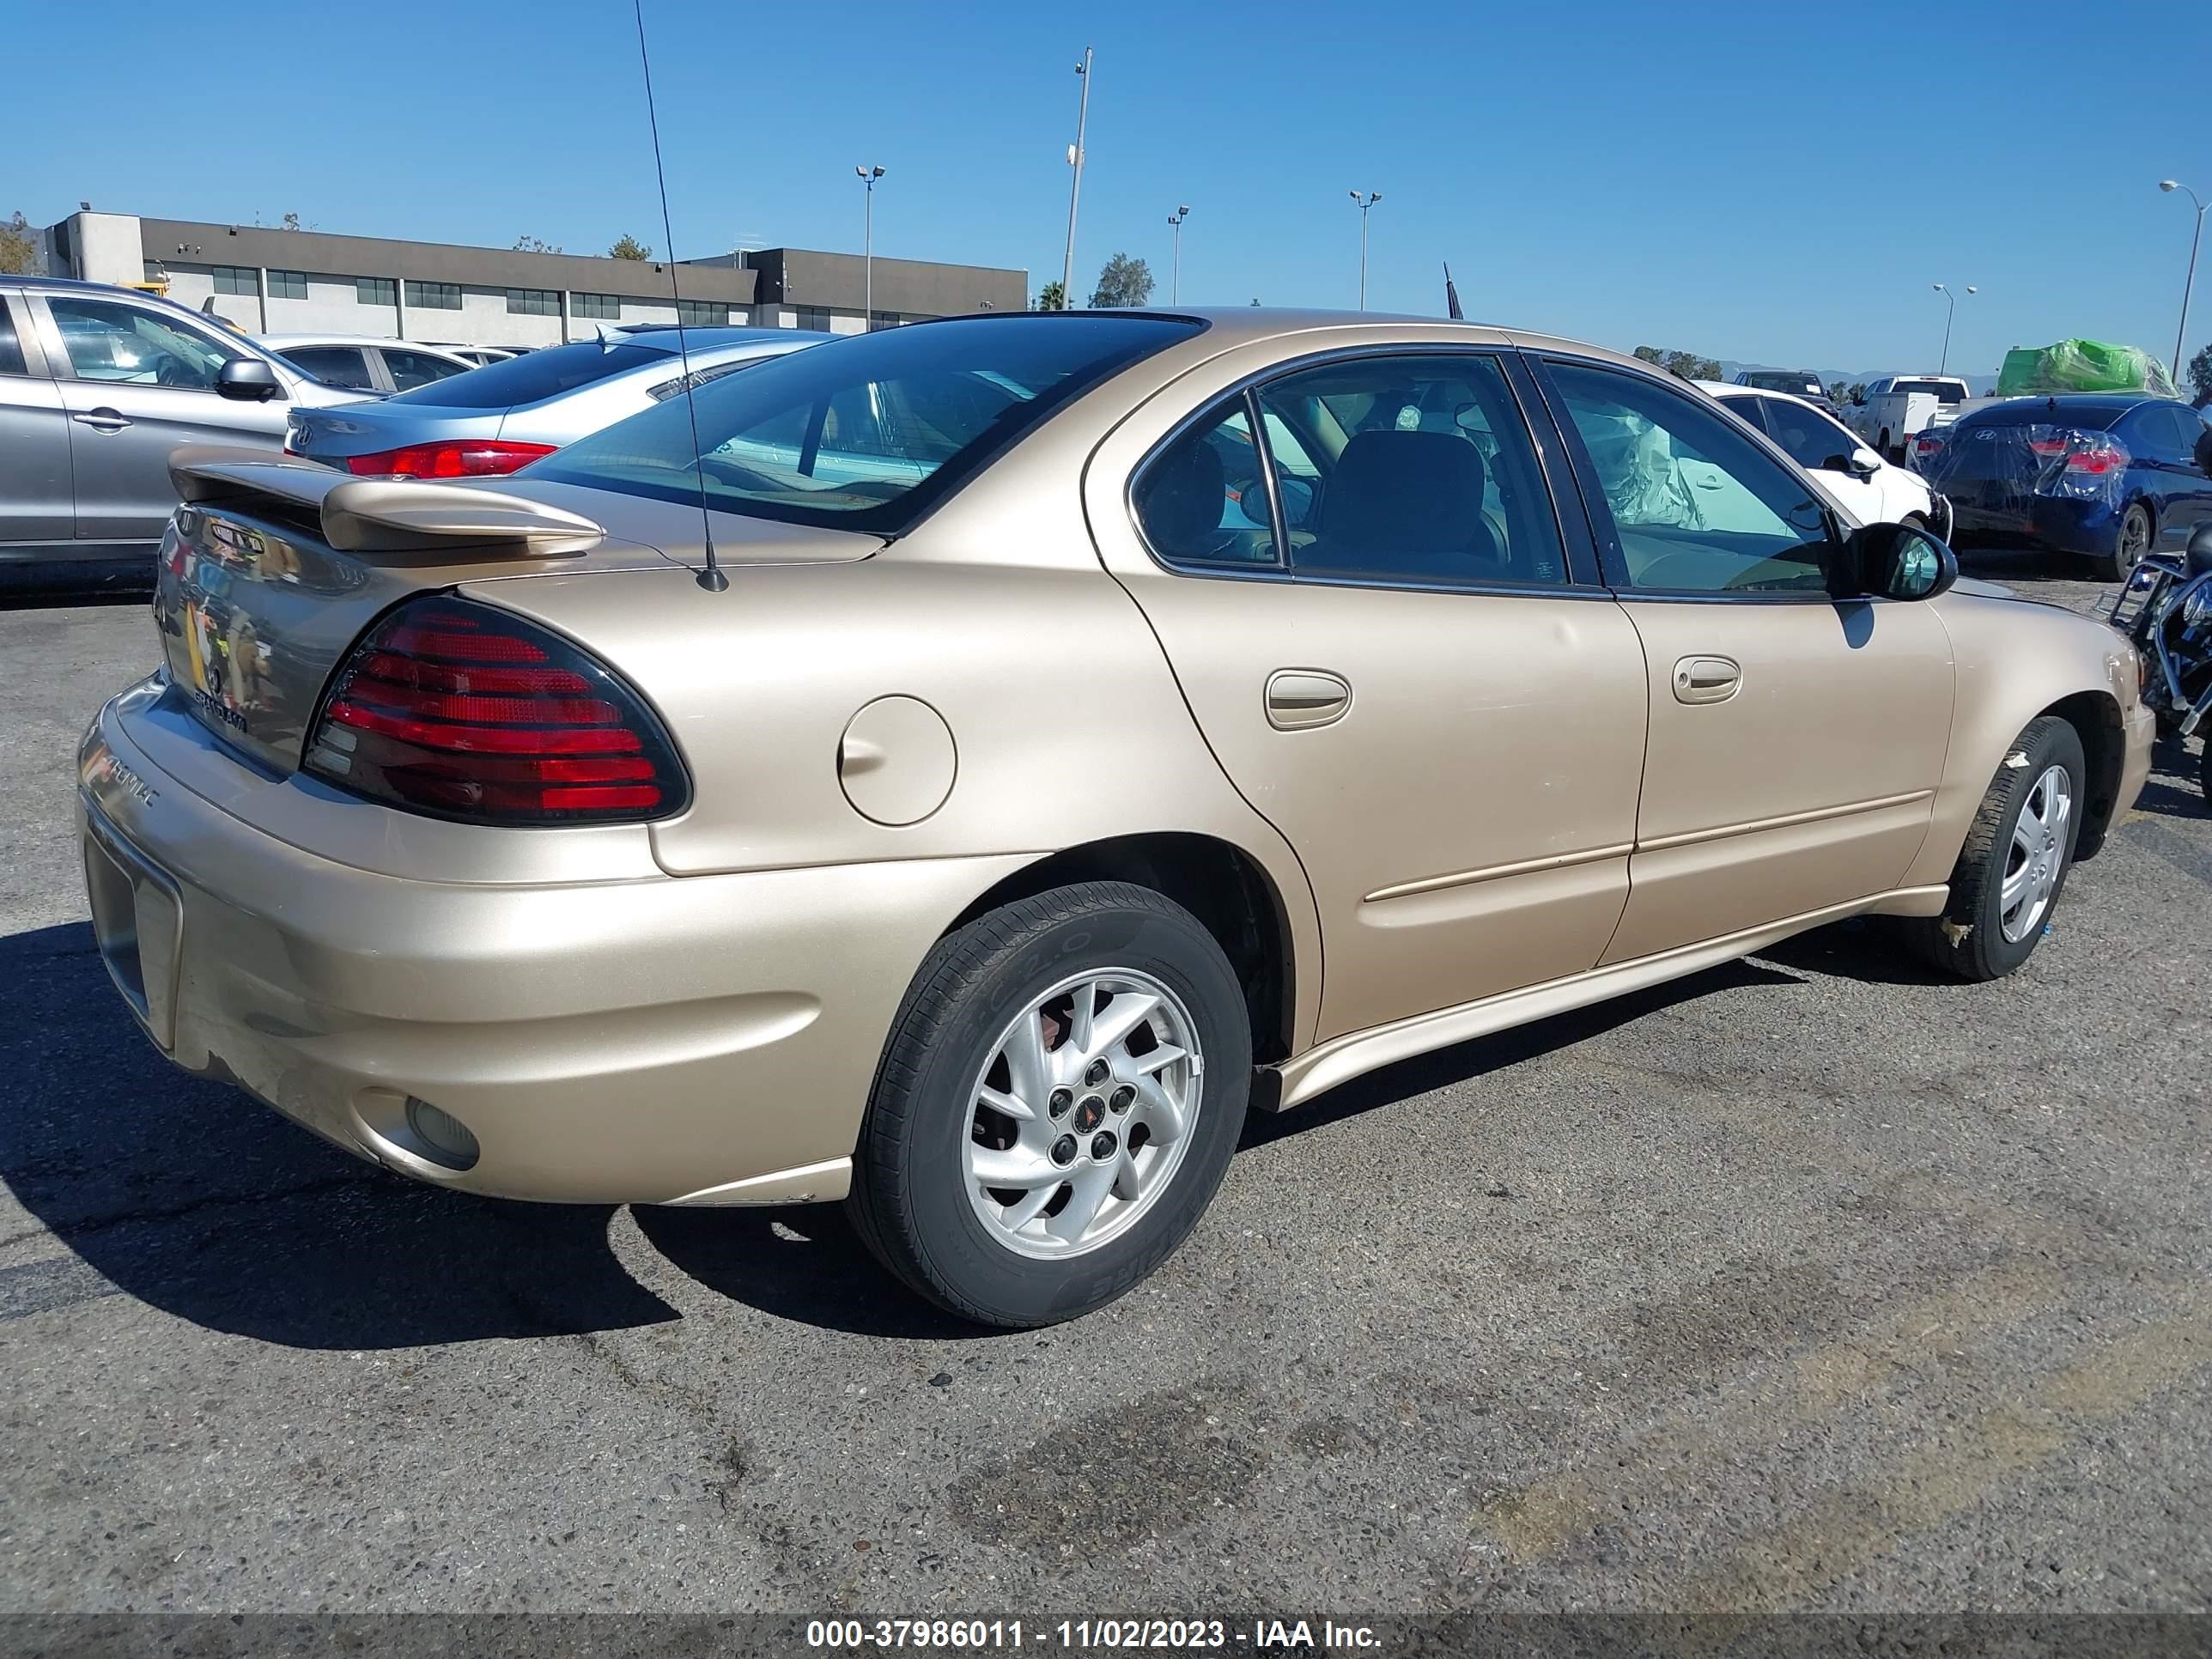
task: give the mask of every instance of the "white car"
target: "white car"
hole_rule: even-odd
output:
[[[1854,403],[1848,412],[1849,422],[1862,438],[1888,459],[1903,459],[1911,447],[1911,439],[1925,428],[1945,423],[1972,395],[1965,380],[1936,374],[1883,377],[1866,386],[1862,399]]]
[[[486,346],[440,343],[436,349],[465,359],[476,366],[482,366],[511,358],[526,353],[531,348]]]
[[[479,363],[452,349],[390,337],[334,334],[283,333],[254,336],[255,342],[280,356],[324,385],[374,393],[404,392],[479,367]]]
[[[1919,474],[1889,462],[1838,421],[1800,397],[1738,385],[1699,381],[1700,388],[1718,399],[1729,410],[1774,441],[1847,511],[1863,522],[1899,522],[1919,526],[1948,542],[1952,528],[1951,504]]]

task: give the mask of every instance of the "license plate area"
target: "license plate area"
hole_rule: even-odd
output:
[[[176,889],[167,878],[88,814],[84,849],[88,890],[97,948],[113,983],[158,1045],[166,1050],[173,1045],[176,980],[180,951],[181,902]]]

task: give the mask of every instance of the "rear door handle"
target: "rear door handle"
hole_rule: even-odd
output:
[[[1742,675],[1740,665],[1731,659],[1711,655],[1680,659],[1674,670],[1673,688],[1676,700],[1686,704],[1713,703],[1727,700],[1740,688]]]
[[[90,410],[74,414],[71,417],[74,421],[99,430],[110,432],[121,430],[131,425],[131,421],[112,408],[103,406]]]
[[[1351,705],[1352,691],[1347,681],[1324,670],[1277,670],[1267,680],[1265,700],[1267,720],[1277,729],[1297,730],[1325,726],[1342,717]]]

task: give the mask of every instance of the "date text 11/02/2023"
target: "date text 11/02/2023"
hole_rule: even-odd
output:
[[[805,1632],[808,1647],[830,1650],[876,1649],[963,1650],[1046,1647],[1066,1650],[1210,1650],[1364,1651],[1381,1645],[1373,1627],[1322,1620],[1259,1620],[1235,1622],[1217,1620],[1112,1619],[1037,1621],[998,1619],[900,1619],[810,1620]]]

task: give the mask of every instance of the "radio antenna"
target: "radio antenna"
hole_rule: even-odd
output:
[[[697,471],[705,564],[696,579],[701,587],[716,592],[726,590],[729,581],[720,568],[712,532],[703,454],[699,441],[693,382],[689,365],[688,344],[668,203],[642,12],[642,0],[633,0],[668,260],[672,294],[677,307],[677,326],[683,387]]]

